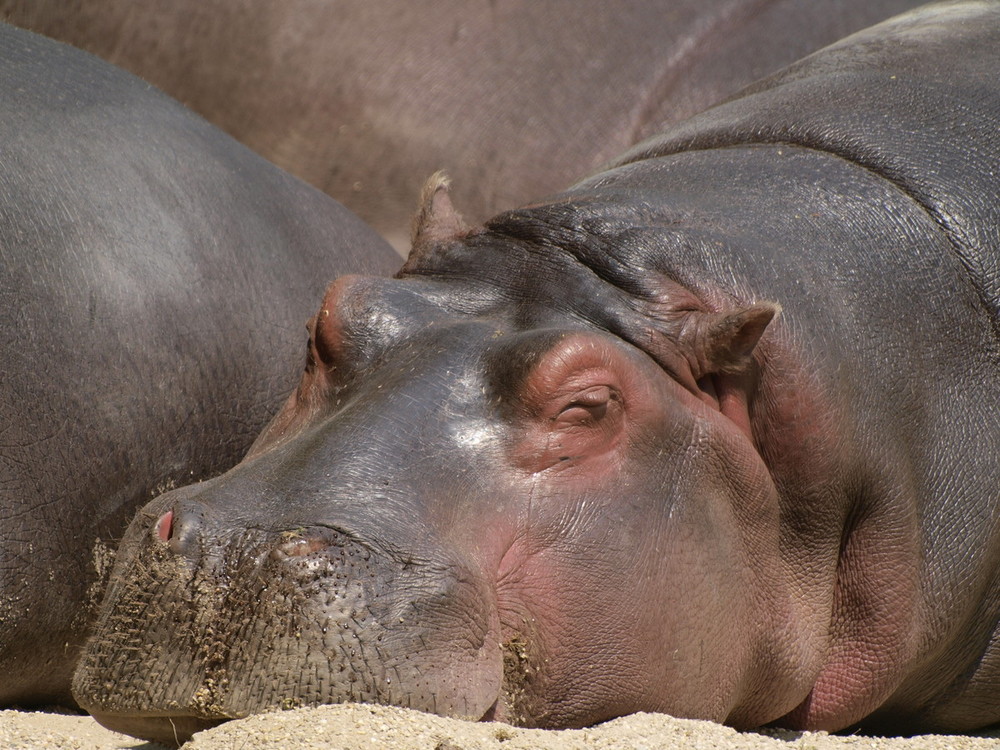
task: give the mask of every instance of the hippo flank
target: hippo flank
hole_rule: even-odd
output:
[[[440,183],[429,187],[411,255],[395,279],[344,276],[329,288],[311,327],[308,363],[298,389],[239,466],[217,479],[165,494],[145,507],[125,535],[97,627],[73,680],[76,698],[106,726],[169,743],[215,722],[277,707],[347,701],[391,703],[453,716],[555,728],[585,725],[635,711],[659,711],[747,728],[772,723],[795,728],[905,732],[973,730],[1000,720],[1000,459],[1000,3],[969,0],[928,6],[849,37],[630,152],[617,165],[546,201],[499,215],[480,228],[463,227]]]
[[[444,168],[463,189],[463,211],[477,222],[577,181],[636,143],[736,92],[739,88],[853,32],[920,4],[919,0],[549,0],[545,2],[437,0],[431,5],[344,0],[326,4],[307,0],[177,0],[167,3],[139,3],[129,0],[0,0],[0,18],[79,46],[154,83],[268,159],[325,191],[405,248],[413,197],[428,174]]]
[[[398,265],[398,257],[376,234],[325,195],[288,176],[140,80],[85,53],[28,32],[0,25],[0,364],[0,705],[69,704],[72,670],[97,611],[116,545],[136,510],[167,488],[212,476],[235,464],[294,385],[295,337],[324,289],[316,277],[348,271],[381,273]]]

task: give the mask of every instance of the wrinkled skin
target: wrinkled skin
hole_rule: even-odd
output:
[[[413,251],[395,280],[343,277],[330,287],[313,322],[306,369],[298,389],[239,466],[215,480],[162,495],[144,509],[127,532],[98,627],[73,682],[77,699],[108,726],[166,742],[218,721],[274,707],[352,700],[392,703],[455,716],[554,727],[580,726],[641,709],[752,726],[920,732],[970,730],[999,721],[997,627],[1000,604],[1000,305],[997,207],[1000,203],[1000,5],[970,1],[930,7],[846,39],[626,155],[619,166],[545,202],[500,215],[479,229],[462,228],[442,185],[428,186]]]
[[[345,0],[327,4],[310,0],[261,1],[197,0],[138,4],[131,0],[0,0],[0,18],[74,44],[149,80],[267,158],[341,201],[400,247],[406,246],[414,196],[428,174],[443,168],[462,188],[464,214],[476,221],[558,190],[590,173],[627,148],[815,50],[853,32],[920,4],[919,0],[650,0],[448,1],[429,5]]]
[[[117,543],[136,510],[167,488],[215,475],[236,463],[294,385],[295,339],[323,287],[316,277],[348,271],[382,273],[397,256],[377,235],[326,196],[283,173],[141,81],[85,53],[23,31],[0,25],[0,376],[0,705],[71,704],[70,677],[108,577]]]

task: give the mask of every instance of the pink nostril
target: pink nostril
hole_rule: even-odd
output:
[[[160,540],[165,542],[170,540],[173,531],[172,526],[174,512],[171,510],[162,515],[157,522],[155,529],[156,533]]]

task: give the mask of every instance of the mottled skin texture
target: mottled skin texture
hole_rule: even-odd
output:
[[[69,679],[96,611],[119,538],[138,508],[165,489],[217,474],[237,461],[293,385],[298,336],[323,288],[322,277],[347,271],[383,273],[397,256],[378,236],[327,196],[283,173],[144,82],[76,49],[0,24],[0,404],[0,705],[72,704]]]
[[[920,4],[919,0],[552,0],[440,1],[432,5],[344,0],[335,2],[195,0],[161,3],[127,0],[0,0],[0,18],[82,47],[149,80],[273,162],[329,193],[403,247],[414,196],[427,175],[444,168],[462,188],[463,212],[474,222],[550,193],[584,177],[627,148],[815,50],[853,32]]]
[[[441,184],[427,190],[413,252],[395,280],[343,277],[330,287],[311,326],[308,364],[299,387],[241,465],[213,481],[165,494],[146,507],[127,532],[97,630],[73,682],[77,698],[106,725],[159,739],[269,707],[350,700],[398,703],[444,714],[553,727],[578,726],[643,709],[734,724],[913,732],[970,730],[1000,721],[998,627],[1000,604],[1000,257],[996,229],[1000,222],[1000,3],[972,1],[932,6],[846,39],[626,155],[619,165],[547,201],[500,215],[478,230],[462,227]]]

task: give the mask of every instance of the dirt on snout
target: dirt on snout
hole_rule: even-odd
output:
[[[992,737],[944,736],[931,735],[908,738],[875,738],[773,730],[742,733],[711,722],[684,720],[653,714],[635,714],[590,729],[557,731],[521,729],[501,724],[486,724],[453,720],[399,708],[361,705],[339,705],[266,714],[228,723],[200,733],[183,746],[185,750],[511,750],[673,750],[870,750],[1000,750],[1000,739]],[[161,750],[161,746],[109,732],[88,717],[0,711],[0,748],[7,750],[29,750],[59,748],[78,750]]]

